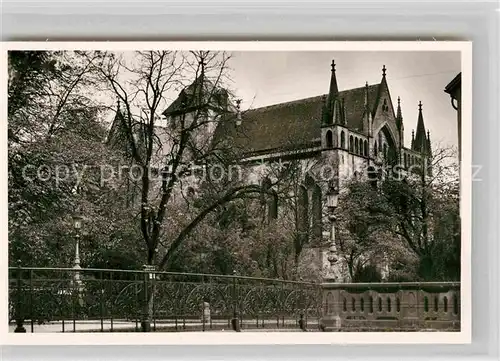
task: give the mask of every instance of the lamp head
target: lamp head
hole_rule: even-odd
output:
[[[327,205],[330,210],[334,210],[337,208],[338,204],[339,195],[335,188],[330,188],[330,189],[327,194]]]
[[[82,222],[83,220],[81,216],[77,215],[73,217],[73,221],[74,229],[76,230],[80,230],[82,226]]]

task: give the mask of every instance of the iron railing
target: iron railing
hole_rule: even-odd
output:
[[[277,329],[318,330],[321,313],[321,285],[310,283],[224,275],[100,269],[13,267],[9,269],[9,312],[12,332],[82,332],[109,331],[113,332],[138,331],[203,331],[229,329],[238,331],[242,329]]]

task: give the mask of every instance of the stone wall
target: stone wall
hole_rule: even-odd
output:
[[[460,283],[448,282],[430,283],[352,283],[348,284],[332,283],[322,283],[322,308],[321,327],[326,331],[382,331],[441,330],[460,331]]]

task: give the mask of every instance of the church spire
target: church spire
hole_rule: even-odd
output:
[[[402,114],[400,100],[401,102],[399,95],[397,101],[398,101],[397,110],[397,114],[396,119],[401,121],[401,123],[403,119]]]
[[[412,149],[421,153],[428,153],[429,148],[427,139],[422,110],[422,103],[420,100],[419,105],[419,112],[418,116],[417,127],[414,141],[412,145]]]
[[[370,105],[369,100],[370,102],[369,95],[369,86],[367,81],[365,84],[364,105],[364,111],[363,128],[365,128],[365,125],[368,131],[368,135],[372,136],[372,126],[371,122],[372,122]]]
[[[336,76],[336,72],[335,67],[336,65],[334,60],[332,60],[331,67],[331,76],[329,93],[328,98],[328,103],[330,107],[333,107],[333,103],[336,98],[337,98],[338,94],[338,88]]]
[[[322,121],[323,125],[328,125],[336,123],[343,124],[343,109],[341,109],[342,105],[338,98],[339,93],[338,88],[336,77],[335,65],[335,61],[332,59],[331,68],[331,76],[329,92],[327,97],[326,102],[323,107],[322,116]]]
[[[397,106],[396,125],[398,129],[399,133],[400,141],[400,146],[403,147],[404,145],[404,132],[403,119],[401,107],[401,100],[399,96],[398,97],[397,102],[398,102]]]

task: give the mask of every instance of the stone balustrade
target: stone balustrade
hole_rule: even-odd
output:
[[[430,283],[322,283],[322,316],[320,322],[321,328],[325,331],[413,331],[439,330],[460,331],[460,282],[432,282]]]

